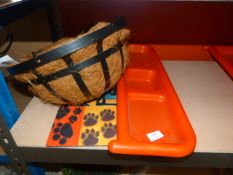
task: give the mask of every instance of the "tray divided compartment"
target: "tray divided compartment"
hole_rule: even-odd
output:
[[[152,47],[145,45],[130,45],[129,49],[130,57],[130,63],[124,75],[119,81],[117,91],[118,98],[117,115],[117,121],[118,125],[117,132],[117,140],[111,141],[108,147],[110,151],[114,153],[125,154],[160,156],[182,157],[188,155],[193,152],[196,142],[195,134],[183,109],[181,104],[169,79],[155,51]],[[162,133],[163,137],[157,140],[152,141],[148,138],[147,134],[155,132],[155,138],[157,132]]]

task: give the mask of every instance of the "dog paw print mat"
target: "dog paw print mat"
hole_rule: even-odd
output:
[[[55,119],[48,138],[47,141],[47,147],[60,146],[81,146],[104,145],[108,145],[109,141],[116,139],[116,100],[115,89],[105,95],[101,98],[81,106],[60,106]]]

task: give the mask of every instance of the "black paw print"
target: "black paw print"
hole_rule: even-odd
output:
[[[95,113],[90,114],[92,113],[89,113],[85,115],[84,118],[84,125],[87,126],[91,126],[96,124],[97,123],[98,115],[93,114]]]
[[[70,124],[68,123],[63,124],[59,122],[53,130],[54,134],[53,136],[53,140],[59,140],[59,143],[62,145],[66,143],[67,139],[67,138],[71,138],[73,134],[73,130]]]
[[[90,129],[86,129],[85,132],[82,133],[81,137],[83,141],[83,144],[88,146],[93,145],[95,145],[98,141],[99,132],[94,130],[95,129],[88,130]]]
[[[67,115],[70,111],[69,106],[61,106],[58,111],[56,117],[58,119],[60,119]]]
[[[115,118],[115,112],[109,109],[104,109],[104,110],[100,112],[100,115],[103,121],[109,121]]]
[[[80,107],[79,107],[75,109],[74,112],[75,115],[79,115],[82,111]]]
[[[104,126],[101,127],[101,131],[103,132],[103,136],[106,138],[111,138],[115,136],[116,134],[116,129],[117,129],[116,125],[114,125],[111,123],[105,123]]]
[[[71,115],[69,118],[70,123],[72,123],[72,124],[78,120],[78,117],[74,115]]]

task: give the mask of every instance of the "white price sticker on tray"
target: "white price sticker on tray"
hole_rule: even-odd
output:
[[[158,130],[155,131],[150,133],[147,133],[147,136],[150,141],[153,142],[164,137],[164,135]]]

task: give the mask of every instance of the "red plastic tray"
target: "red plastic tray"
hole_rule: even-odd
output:
[[[207,49],[210,53],[210,54],[214,56],[215,59],[224,69],[231,77],[232,79],[233,77],[233,46],[210,46],[212,47],[207,47]]]
[[[154,49],[147,45],[129,45],[130,63],[125,73],[118,83],[117,92],[118,103],[117,110],[117,121],[118,125],[117,132],[117,140],[111,141],[108,146],[109,150],[114,153],[124,154],[145,155],[159,156],[180,157],[186,156],[193,152],[196,142],[196,138],[194,132],[184,111],[172,85]],[[148,139],[147,134],[155,131],[159,131],[165,136],[153,142]]]

